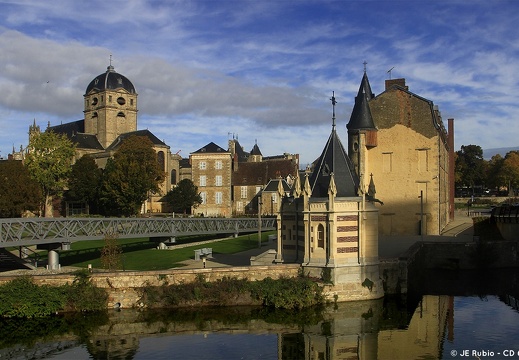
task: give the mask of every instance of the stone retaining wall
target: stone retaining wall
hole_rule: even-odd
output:
[[[243,279],[251,281],[262,280],[268,277],[275,279],[283,277],[297,277],[301,266],[297,264],[289,264],[285,265],[261,266],[195,269],[182,270],[140,271],[102,272],[93,272],[91,278],[93,284],[98,287],[108,289],[109,299],[108,307],[114,307],[129,308],[142,306],[139,301],[139,289],[146,286],[160,286],[194,282],[198,278],[202,277],[207,281],[211,282],[219,280],[225,277]],[[71,273],[65,274],[40,273],[36,276],[28,272],[33,278],[35,283],[39,285],[45,285],[58,286],[73,282],[75,276]],[[17,276],[1,276],[0,284],[14,279]]]

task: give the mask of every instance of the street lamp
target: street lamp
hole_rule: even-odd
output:
[[[261,194],[258,194],[258,247],[261,248],[261,207],[262,203]]]

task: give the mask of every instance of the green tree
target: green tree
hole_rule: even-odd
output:
[[[499,188],[503,186],[508,186],[506,179],[503,174],[502,169],[504,158],[500,154],[496,154],[488,161],[486,181],[486,185],[490,188],[494,189]]]
[[[483,185],[485,177],[485,161],[483,157],[483,151],[481,147],[476,145],[468,145],[464,146],[461,146],[461,150],[456,152],[455,171],[455,177],[458,181],[455,186],[468,186],[474,189],[474,186]]]
[[[173,212],[184,213],[182,214],[190,213],[191,207],[195,208],[202,203],[202,199],[198,191],[198,187],[189,179],[184,179],[179,181],[176,187],[169,191],[166,195],[164,199],[171,208]]]
[[[91,157],[86,155],[81,158],[73,165],[69,179],[68,184],[69,189],[66,194],[67,201],[75,201],[87,203],[91,212],[95,213],[98,208],[99,196],[99,188],[101,184],[102,175],[102,171]]]
[[[115,153],[113,159],[109,159],[105,168],[101,187],[100,200],[104,209],[104,213],[108,215],[127,216],[137,215],[143,202],[147,199],[150,192],[158,193],[160,190],[159,185],[164,179],[164,173],[159,166],[156,152],[153,149],[153,143],[146,137],[131,136],[125,139]]]
[[[23,212],[27,210],[34,212],[38,211],[42,195],[38,183],[31,178],[27,170],[23,165],[21,161],[9,160],[7,161],[0,161],[0,217],[4,218],[11,217],[18,217],[22,216]]]
[[[25,160],[25,164],[32,178],[37,181],[41,188],[44,199],[45,217],[53,217],[53,206],[52,201],[55,196],[61,196],[66,185],[66,181],[70,173],[72,161],[75,154],[75,145],[64,135],[53,133],[55,132],[47,131],[42,133],[34,133],[31,137],[29,143],[29,151]]]

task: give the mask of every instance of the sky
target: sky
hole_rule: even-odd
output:
[[[286,153],[299,154],[302,168],[319,157],[332,128],[331,95],[335,91],[337,130],[344,146],[348,146],[346,128],[365,67],[373,92],[377,95],[384,91],[384,80],[404,77],[410,91],[438,105],[446,128],[448,117],[455,120],[455,151],[463,145],[475,144],[485,149],[519,146],[518,102],[519,85],[519,1],[457,0],[372,1],[368,0],[201,0],[184,1],[106,0],[0,0],[0,158],[28,144],[28,128],[34,121],[43,128],[83,119],[83,96],[90,81],[105,72],[110,60],[116,71],[132,81],[138,94],[138,129],[148,129],[184,158],[212,141],[225,149],[229,139],[236,138],[247,152],[257,143],[264,157]]]

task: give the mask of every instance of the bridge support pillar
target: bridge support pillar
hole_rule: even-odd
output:
[[[48,251],[48,269],[51,270],[55,270],[59,269],[59,253],[55,250],[53,249]]]

